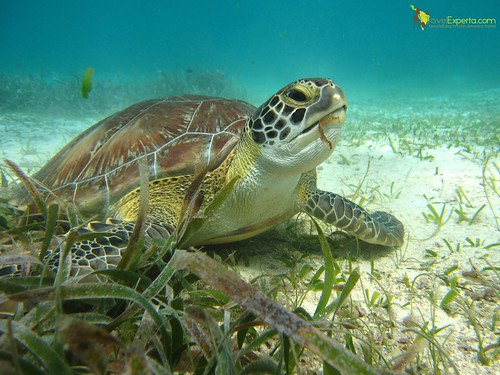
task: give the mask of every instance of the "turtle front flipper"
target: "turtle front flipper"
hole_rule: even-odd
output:
[[[323,221],[331,224],[355,236],[361,240],[369,243],[387,246],[401,246],[404,242],[404,227],[402,223],[392,215],[386,212],[381,211],[377,211],[370,214],[360,206],[349,200],[335,193],[324,191],[318,189],[307,200],[304,209],[302,210]]]
[[[361,240],[369,243],[387,246],[401,246],[404,242],[404,226],[399,220],[389,213],[381,211],[377,211],[370,214],[360,206],[353,202],[337,194],[330,192],[321,190],[316,188],[316,172],[304,174],[299,195],[299,205],[300,210],[306,212],[315,217],[323,221],[331,224],[355,236]]]

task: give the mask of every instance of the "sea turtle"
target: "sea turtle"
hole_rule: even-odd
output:
[[[340,195],[316,187],[316,168],[330,156],[337,141],[346,115],[347,104],[342,89],[329,79],[300,79],[284,87],[258,108],[241,101],[201,96],[178,96],[138,103],[99,122],[75,138],[34,175],[49,203],[54,201],[72,203],[83,217],[97,217],[100,221],[91,222],[84,231],[112,232],[116,235],[77,242],[72,249],[73,275],[116,265],[132,233],[139,206],[139,164],[147,164],[149,175],[149,201],[145,237],[148,242],[157,237],[168,238],[175,229],[186,192],[199,172],[206,171],[200,190],[203,201],[198,215],[203,215],[203,210],[225,186],[225,196],[207,215],[202,225],[185,245],[217,244],[246,239],[269,229],[303,211],[325,222],[330,223],[366,242],[390,246],[399,246],[403,244],[404,226],[393,215],[380,211],[371,213]],[[20,191],[17,201],[32,213],[37,207]]]

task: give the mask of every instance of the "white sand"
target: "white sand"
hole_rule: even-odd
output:
[[[339,147],[335,153],[344,155],[355,162],[350,166],[339,168],[335,155],[320,173],[321,185],[334,191],[341,184],[358,185],[364,174],[369,159],[370,165],[364,190],[380,185],[379,191],[390,196],[391,184],[401,194],[395,199],[376,193],[376,202],[366,208],[373,209],[384,209],[394,214],[405,224],[408,237],[402,256],[402,261],[396,262],[394,253],[375,259],[375,267],[384,277],[381,283],[394,298],[395,307],[393,320],[398,324],[402,324],[405,317],[411,314],[420,322],[430,320],[431,312],[428,293],[433,291],[439,304],[450,288],[440,278],[446,270],[455,265],[459,268],[448,276],[449,280],[457,276],[463,293],[477,293],[478,301],[475,308],[483,329],[482,333],[485,344],[495,344],[498,333],[498,327],[495,333],[487,329],[492,323],[494,309],[498,309],[497,301],[481,298],[489,292],[475,280],[464,278],[463,271],[470,271],[473,265],[480,270],[488,266],[481,257],[486,257],[492,265],[500,266],[500,247],[484,249],[486,245],[500,242],[500,234],[497,221],[500,217],[500,197],[483,185],[483,164],[471,154],[460,154],[458,149],[434,149],[429,152],[435,157],[433,161],[422,161],[414,157],[404,157],[396,155],[387,147],[367,147],[352,150],[346,147]],[[437,307],[435,321],[436,327],[450,326],[441,333],[441,340],[446,334],[451,334],[445,346],[462,374],[494,373],[494,369],[477,365],[475,333],[462,314],[451,316]],[[486,205],[471,225],[465,222],[458,223],[458,215],[452,211],[458,207],[457,191],[460,187],[465,192],[473,206],[465,209],[469,220],[482,205]],[[427,206],[431,202],[440,213],[444,204],[446,223],[437,234],[437,226],[426,221],[422,213],[430,213]],[[414,291],[416,295],[412,297],[409,289],[404,284],[404,276],[411,281],[421,274],[428,274],[419,278]],[[437,253],[435,264],[427,268],[427,264],[434,259],[426,256],[426,249]],[[381,290],[365,277],[365,288]],[[444,240],[448,241],[454,249],[460,244],[460,251],[451,253]],[[370,272],[368,261],[359,262],[365,272]],[[466,238],[482,243],[477,247],[473,247]],[[489,273],[497,288],[499,279]],[[487,176],[492,176],[492,160]],[[497,173],[494,177],[498,185],[499,177]],[[489,205],[486,195],[491,199]]]

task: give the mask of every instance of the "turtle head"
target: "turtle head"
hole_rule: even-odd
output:
[[[291,167],[302,172],[312,169],[327,159],[339,137],[341,127],[345,119],[347,106],[343,92],[333,81],[326,79],[301,79],[290,84],[280,90],[255,111],[248,121],[248,128],[254,142],[260,147],[262,156],[270,162],[282,167]]]

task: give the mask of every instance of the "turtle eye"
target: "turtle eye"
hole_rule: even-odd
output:
[[[295,88],[291,88],[287,93],[288,98],[289,98],[297,103],[303,103],[307,102],[309,98],[307,97],[306,93],[300,90]]]

